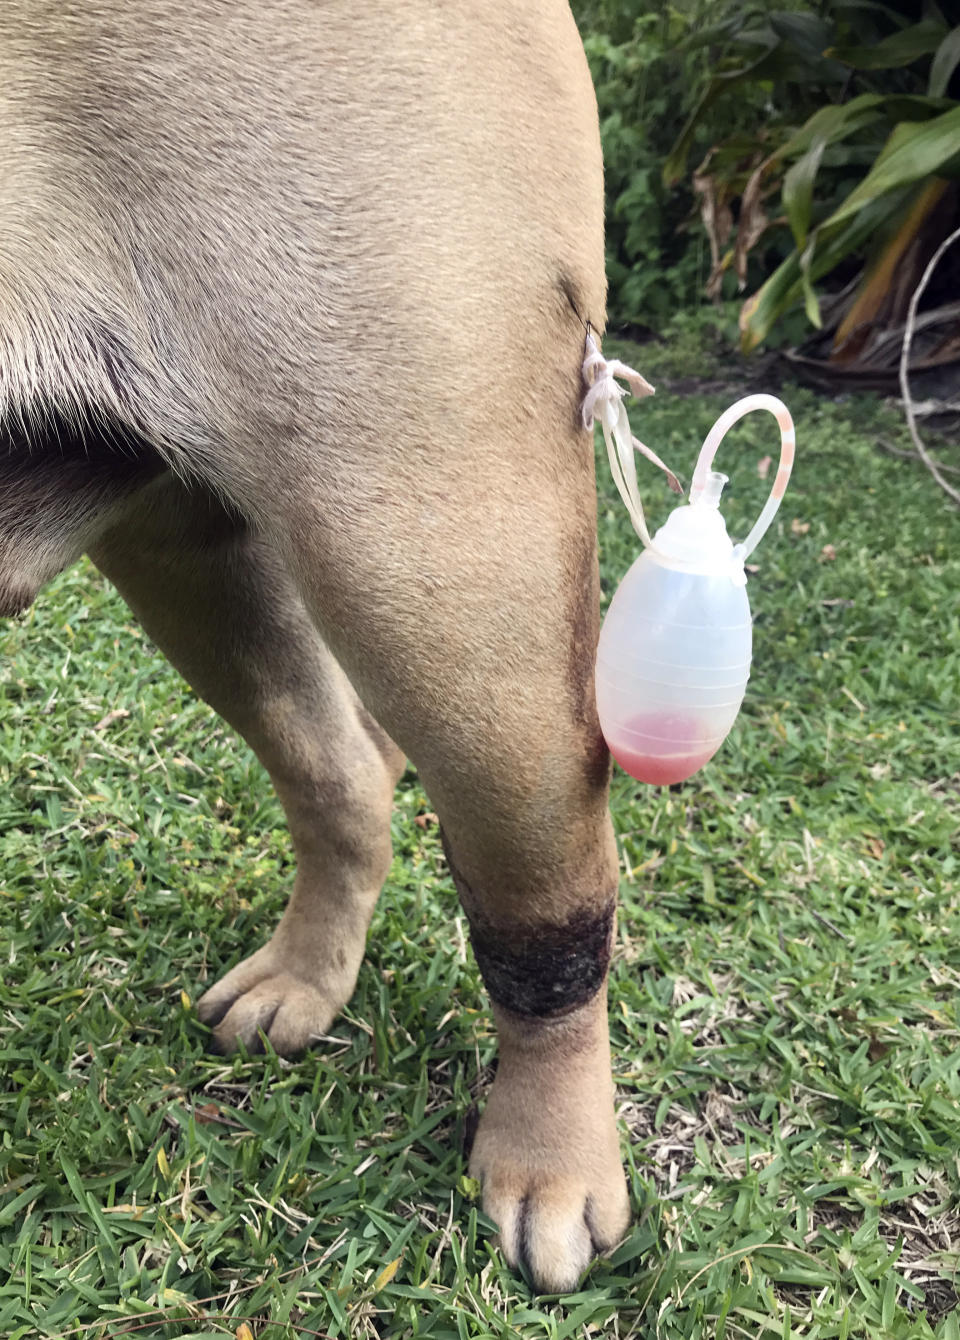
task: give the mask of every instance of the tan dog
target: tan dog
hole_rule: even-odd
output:
[[[471,1159],[509,1261],[525,1260],[539,1287],[561,1290],[622,1233],[629,1213],[615,1127],[606,1022],[606,981],[617,874],[607,800],[608,758],[595,718],[591,675],[598,615],[592,444],[577,419],[585,320],[603,323],[602,173],[594,99],[577,31],[564,1],[221,0],[197,6],[178,0],[4,0],[0,24],[0,612],[22,610],[44,582],[86,548],[193,686],[245,736],[270,772],[288,815],[300,867],[290,904],[271,940],[205,994],[199,1008],[220,1046],[255,1045],[261,1029],[280,1052],[293,1053],[327,1030],[354,987],[369,919],[388,866],[390,801],[404,751],[414,760],[437,812],[500,1032],[500,1063]]]

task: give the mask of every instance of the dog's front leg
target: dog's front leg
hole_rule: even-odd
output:
[[[483,1183],[483,1204],[499,1224],[508,1261],[525,1261],[537,1286],[553,1291],[573,1286],[595,1251],[613,1244],[627,1223],[627,1196],[618,1152],[606,1022],[606,986],[617,881],[615,842],[606,806],[609,764],[594,710],[592,670],[599,613],[592,442],[577,422],[578,370],[583,331],[562,307],[534,349],[560,395],[541,397],[533,415],[522,401],[510,406],[508,431],[496,427],[496,376],[478,377],[492,403],[464,402],[463,440],[450,442],[434,388],[416,404],[427,421],[406,417],[400,396],[381,406],[387,432],[374,469],[357,469],[365,445],[351,442],[326,454],[320,469],[308,458],[282,496],[286,513],[272,529],[330,645],[374,715],[416,765],[442,825],[450,866],[469,919],[476,956],[491,996],[500,1033],[500,1068],[476,1137],[473,1166]],[[428,386],[426,366],[411,384]]]
[[[607,1022],[607,975],[614,925],[614,846],[605,814],[597,816],[585,792],[575,801],[571,789],[557,788],[552,796],[553,814],[542,812],[540,787],[527,800],[526,826],[542,825],[554,833],[555,851],[549,856],[529,831],[505,859],[496,830],[478,817],[459,843],[447,837],[448,860],[470,921],[473,949],[493,1003],[500,1048],[499,1067],[474,1141],[470,1168],[482,1183],[484,1209],[498,1222],[503,1251],[511,1264],[521,1263],[541,1290],[562,1291],[572,1287],[593,1256],[612,1247],[625,1228],[628,1212],[615,1123]],[[554,825],[560,820],[577,839],[570,845]],[[568,778],[577,776],[577,762],[567,759]]]
[[[610,1248],[623,1231],[627,1212],[616,1130],[611,1118],[613,1097],[606,1015],[606,977],[614,905],[587,900],[562,923],[535,919],[491,924],[460,875],[461,894],[472,909],[473,944],[494,1003],[500,1043],[500,1064],[472,1150],[471,1170],[483,1185],[485,1209],[500,1224],[502,1246],[510,1263],[522,1262],[543,1289],[569,1289],[594,1254]]]

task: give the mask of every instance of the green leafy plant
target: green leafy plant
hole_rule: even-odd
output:
[[[824,320],[814,285],[854,258],[866,266],[838,326],[834,347],[838,359],[854,359],[877,321],[902,319],[904,264],[917,270],[949,229],[951,182],[960,177],[960,101],[953,95],[960,56],[960,27],[951,27],[936,5],[913,23],[886,4],[824,4],[822,13],[769,13],[749,9],[739,23],[729,16],[694,39],[723,52],[664,163],[665,183],[681,180],[698,129],[728,101],[760,86],[769,86],[775,113],[751,135],[716,140],[692,181],[702,198],[701,213],[711,240],[714,264],[709,290],[719,293],[725,273],[733,268],[742,286],[746,279],[746,258],[771,229],[765,201],[772,196],[779,205],[774,221],[789,226],[792,249],[745,304],[741,316],[742,345],[746,351],[762,343],[785,313],[802,300],[808,320],[818,328]],[[787,113],[815,93],[823,104],[797,126]],[[731,206],[738,199],[739,215],[735,231]]]
[[[574,5],[596,88],[605,165],[609,302],[611,319],[615,325],[659,328],[676,309],[698,304],[709,263],[701,230],[689,227],[695,197],[687,184],[672,189],[662,178],[662,165],[681,121],[693,107],[699,90],[711,76],[711,49],[695,40],[710,16],[722,7],[714,0],[694,0],[655,8],[644,1],[602,2]],[[725,108],[722,129],[726,135],[748,126],[759,116],[764,94],[756,89],[742,102]]]

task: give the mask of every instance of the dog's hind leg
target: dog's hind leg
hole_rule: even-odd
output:
[[[199,693],[244,736],[268,770],[287,816],[297,858],[297,874],[290,902],[273,937],[208,991],[199,1003],[200,1018],[214,1025],[214,1040],[222,1050],[243,1042],[250,1050],[259,1048],[261,1030],[279,1053],[295,1052],[324,1032],[351,995],[364,950],[368,922],[391,859],[389,820],[393,788],[404,763],[401,754],[365,710],[309,619],[277,555],[210,496],[190,491],[168,475],[147,489],[91,549],[92,558],[118,588],[153,639]]]

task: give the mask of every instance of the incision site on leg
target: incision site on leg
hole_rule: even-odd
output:
[[[565,1014],[593,998],[606,978],[610,955],[615,907],[612,899],[598,910],[586,907],[574,913],[562,924],[543,923],[531,926],[495,927],[476,912],[470,919],[472,948],[492,1002],[523,1018],[545,1019]]]

